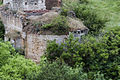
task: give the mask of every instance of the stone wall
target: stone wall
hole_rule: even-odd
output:
[[[16,48],[23,48],[24,47],[23,42],[23,40],[20,35],[21,35],[22,32],[23,34],[22,29],[23,27],[21,18],[16,16],[10,12],[9,11],[7,12],[1,12],[1,19],[4,25],[5,29],[5,38],[4,36],[5,41],[10,41],[12,45]]]
[[[52,40],[56,39],[56,42],[59,43],[63,42],[64,40],[64,38],[68,37],[65,35],[59,35],[61,36],[55,35],[42,35],[32,34],[28,34],[27,36],[27,40],[25,41],[27,41],[25,46],[26,50],[26,57],[29,58],[38,63],[40,60],[40,55],[41,57],[44,53],[46,49],[46,45],[48,40]]]
[[[46,0],[46,9],[50,10],[52,7],[60,7],[61,5],[61,0]]]
[[[53,7],[60,7],[62,2],[62,0],[4,0],[3,3],[4,4],[10,3],[9,4],[9,8],[11,8],[13,10],[43,10],[48,9],[49,10]]]
[[[1,14],[1,18],[5,27],[5,30],[9,32],[15,30],[21,32],[22,32],[22,26],[23,28],[22,23],[22,19],[21,21],[20,17],[15,16],[12,14],[7,13],[3,12]]]
[[[4,4],[8,4],[7,3],[9,4],[9,8],[13,10],[26,10],[24,11],[29,10],[45,10],[46,8],[45,4],[45,0],[4,0]]]

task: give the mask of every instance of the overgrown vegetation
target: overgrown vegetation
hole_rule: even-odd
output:
[[[90,29],[90,35],[84,36],[82,37],[81,42],[82,43],[79,43],[78,38],[74,38],[71,33],[68,39],[66,39],[64,43],[58,44],[54,41],[49,41],[48,45],[47,46],[46,54],[41,57],[41,60],[39,65],[36,64],[30,60],[24,58],[24,56],[19,55],[11,45],[9,42],[0,41],[0,80],[119,80],[120,78],[120,25],[119,27],[120,15],[119,11],[120,5],[120,1],[118,0],[63,0],[66,2],[64,2],[61,15],[65,15],[63,16],[59,16],[53,20],[50,24],[44,25],[39,29],[36,31],[40,31],[41,28],[44,31],[51,30],[53,34],[57,34],[59,35],[67,33],[69,28],[68,28],[66,19],[67,13],[68,12],[72,10],[76,13],[76,17],[81,19],[88,28]],[[0,22],[0,38],[4,38],[4,28],[2,22]],[[40,24],[35,24],[35,26],[42,25]],[[100,36],[95,36],[91,35],[91,34],[98,35]],[[23,50],[19,51],[23,53]]]
[[[2,1],[0,1],[0,5],[2,5]]]
[[[69,30],[68,21],[67,23],[67,18],[64,16],[60,15],[56,17],[51,18],[53,19],[52,20],[47,22],[46,20],[46,22],[42,21],[38,22],[33,22],[32,24],[29,22],[32,27],[29,31],[30,32],[35,33],[39,33],[45,35],[45,34],[50,35],[63,35],[68,34]],[[27,29],[25,29],[26,32],[28,28],[29,30],[29,25]]]
[[[78,39],[74,39],[74,38],[71,34],[69,38],[69,39],[64,42],[66,43],[63,43],[60,45],[56,43],[55,42],[55,41],[50,42],[48,45],[46,56],[48,59],[49,60],[53,61],[59,58],[60,59],[66,63],[70,66],[75,67],[78,65],[82,65],[83,66],[83,70],[88,73],[90,79],[92,80],[95,78],[91,75],[95,74],[100,71],[100,73],[104,74],[106,79],[113,79],[117,80],[120,79],[119,71],[120,71],[119,67],[120,55],[120,28],[118,27],[115,29],[109,30],[111,31],[106,33],[99,39],[95,39],[97,38],[91,37],[89,35],[89,39],[83,39],[83,43],[79,43]]]
[[[62,34],[67,34],[69,30],[69,27],[68,26],[66,17],[62,16],[57,16],[59,17],[54,18],[52,22],[51,20],[51,23],[43,25],[41,28],[44,30],[47,30],[52,31],[53,34],[61,35]]]
[[[119,8],[120,6],[119,5],[120,1],[119,0],[113,1],[115,0],[101,0],[103,1],[99,0],[72,0],[74,1],[68,0],[63,0],[64,4],[63,3],[63,8],[62,8],[63,10],[62,15],[65,15],[66,16],[68,11],[72,11],[71,10],[75,12],[77,17],[81,19],[81,20],[85,22],[83,23],[90,29],[89,33],[91,33],[95,35],[99,35],[98,34],[105,30],[108,31],[111,27],[115,27],[120,25],[120,18],[119,14],[120,16]]]
[[[3,80],[14,80],[12,79],[21,80],[89,80],[88,78],[88,74],[84,72],[83,71],[82,67],[78,66],[75,68],[71,68],[73,67],[69,66],[65,63],[60,61],[60,59],[55,60],[57,61],[52,62],[47,60],[47,58],[43,56],[41,59],[40,64],[38,65],[33,62],[30,60],[26,59],[22,56],[16,53],[14,48],[7,42],[6,43],[1,41],[0,42],[0,51],[3,53],[0,53],[0,61],[1,59],[0,64],[1,62],[0,69],[0,79]],[[104,80],[104,76],[102,74],[96,73],[98,74],[94,74],[94,80],[101,79],[99,80]]]

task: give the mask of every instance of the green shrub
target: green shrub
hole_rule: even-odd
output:
[[[81,44],[80,44],[76,38],[75,40],[73,36],[70,36],[68,40],[64,41],[66,42],[61,44],[62,45],[58,45],[58,44],[53,42],[51,46],[51,48],[49,47],[47,50],[46,54],[48,59],[50,60],[54,60],[58,58],[62,59],[63,60],[69,65],[75,67],[75,65],[81,65],[83,66],[83,70],[89,74],[92,74],[88,76],[92,79],[94,79],[94,76],[90,76],[93,74],[89,73],[89,72],[93,72],[94,75],[95,73],[99,71],[105,75],[106,79],[113,79],[118,80],[120,77],[119,73],[120,69],[119,67],[120,61],[119,63],[120,57],[120,27],[117,27],[104,34],[103,37],[101,37],[97,39],[89,36],[88,39],[83,39]],[[56,47],[55,49],[55,45],[57,45]],[[50,49],[51,49],[52,50],[48,50]]]
[[[78,5],[78,6],[74,8],[74,12],[75,12],[77,17],[81,19],[81,20],[85,22],[82,23],[85,23],[83,24],[89,28],[89,32],[96,35],[100,32],[99,31],[105,27],[105,22],[106,24],[107,20],[106,18],[99,17],[95,11],[96,10],[91,10],[93,9],[89,7],[91,6],[82,5]]]
[[[8,62],[8,58],[12,57],[11,53],[12,54],[15,54],[15,49],[11,46],[9,42],[6,42],[0,41],[0,68],[3,64],[4,65]]]
[[[90,1],[88,0],[79,0],[81,4],[82,3],[88,3]]]
[[[68,26],[66,17],[62,16],[60,16],[56,17],[53,21],[52,20],[50,24],[46,24],[42,26],[42,29],[47,30],[53,31],[51,32],[58,35],[60,35],[68,33],[69,26],[68,28]]]
[[[67,16],[67,14],[69,10],[64,8],[61,8],[61,15],[66,16]]]
[[[3,80],[26,80],[28,75],[35,72],[38,73],[36,72],[40,70],[37,70],[37,65],[31,61],[26,59],[22,56],[18,55],[14,56],[13,58],[9,58],[8,61],[9,62],[5,65],[1,67],[0,72],[0,79]]]
[[[69,66],[64,63],[62,63],[58,60],[53,62],[52,63],[46,60],[44,62],[43,60],[41,64],[40,62],[39,68],[40,66],[40,71],[37,75],[36,73],[37,77],[32,77],[31,79],[31,74],[28,80],[89,80],[87,78],[87,74],[82,72],[82,70],[79,66],[79,68],[74,68],[73,70],[73,68]]]
[[[63,51],[63,47],[62,47],[58,44],[56,44],[56,41],[49,41],[49,45],[48,43],[46,53],[48,55],[46,55],[48,59],[48,60],[52,60],[50,59],[55,60],[60,57]]]

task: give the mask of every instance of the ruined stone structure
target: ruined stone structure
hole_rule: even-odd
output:
[[[25,10],[23,11],[30,10],[42,10],[49,9],[49,11],[52,7],[56,7],[57,5],[57,7],[61,5],[61,0],[4,0],[3,3],[4,4],[8,4],[10,9],[15,10]]]
[[[33,26],[33,23],[36,22],[36,23],[39,22],[44,23],[44,22],[48,23],[50,21],[55,17],[59,16],[59,14],[54,10],[50,10],[53,7],[60,6],[61,4],[61,0],[4,0],[4,6],[3,4],[0,8],[0,12],[1,18],[5,27],[5,41],[10,41],[12,45],[16,48],[24,49],[26,58],[29,58],[38,63],[40,60],[40,56],[43,55],[46,49],[46,45],[48,40],[56,40],[57,43],[61,43],[62,42],[67,38],[69,34],[61,35],[54,35],[46,32],[45,34],[42,34],[37,30],[39,26]],[[70,33],[73,33],[75,37],[79,37],[79,38],[83,35],[87,34],[88,32],[88,28],[84,26],[82,22],[76,19],[71,19],[73,18],[68,17],[68,21],[70,29]],[[48,8],[49,10],[47,10]]]
[[[4,4],[8,4],[10,9],[15,10],[41,10],[39,9],[45,10],[46,8],[45,4],[45,0],[4,0]]]

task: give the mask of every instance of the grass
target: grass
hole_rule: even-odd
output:
[[[106,24],[106,26],[105,30],[111,27],[120,26],[120,1],[118,0],[90,0],[88,6],[90,6],[94,11],[95,9],[95,11],[100,17],[107,18],[109,20]]]
[[[106,18],[109,20],[105,23],[105,27],[106,26],[103,30],[107,31],[111,28],[118,26],[120,26],[120,0],[86,0],[84,1],[88,1],[87,5],[83,3],[84,4],[79,4],[79,5],[83,6],[87,6],[91,8],[91,11],[95,11],[93,12],[97,13],[98,16],[104,19]],[[70,10],[73,9],[73,7],[77,4],[78,4],[78,1],[80,0],[73,0],[75,1],[71,0],[63,0],[65,4],[66,3],[68,4],[63,6],[70,6],[68,7]],[[85,0],[81,0],[83,1]]]

